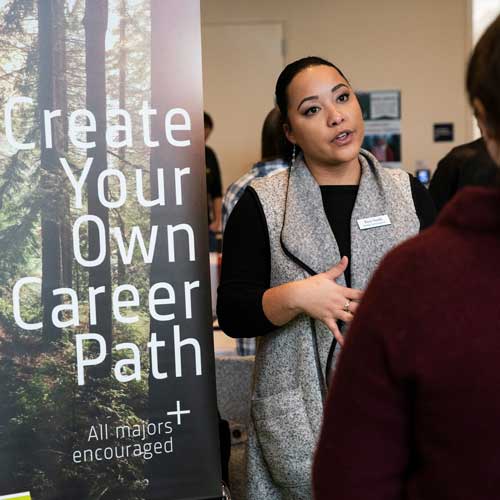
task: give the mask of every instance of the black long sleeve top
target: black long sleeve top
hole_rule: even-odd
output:
[[[218,290],[217,313],[220,327],[228,335],[236,338],[253,337],[266,334],[278,328],[268,320],[264,313],[262,305],[262,297],[265,291],[270,288],[271,261],[269,239],[265,217],[257,195],[253,189],[249,186],[234,208],[228,220],[224,234],[222,268],[220,284]],[[350,221],[358,190],[358,185],[342,185],[340,186],[320,186],[324,209],[340,251],[340,255],[351,257]],[[416,179],[410,175],[412,195],[421,230],[431,225],[435,218],[436,212],[432,200],[425,187]],[[346,285],[350,287],[350,266],[345,271]]]

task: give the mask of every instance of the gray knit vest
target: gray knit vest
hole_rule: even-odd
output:
[[[310,498],[310,475],[312,456],[322,419],[326,364],[333,337],[325,325],[304,315],[300,315],[292,321],[268,335],[259,338],[256,360],[252,412],[254,434],[249,441],[248,471],[250,483],[248,494],[249,500],[254,498],[289,499]],[[300,156],[291,169],[271,176],[253,181],[251,186],[257,194],[265,216],[269,235],[271,259],[271,287],[326,271],[339,262],[341,255],[324,210],[320,188]],[[374,157],[362,149],[359,158],[361,166],[361,180],[351,219],[351,287],[364,289],[383,256],[393,247],[418,232],[419,222],[413,202],[408,174],[403,171],[382,168]],[[383,215],[389,216],[390,225],[361,230],[357,221]],[[343,276],[336,281],[345,286]]]

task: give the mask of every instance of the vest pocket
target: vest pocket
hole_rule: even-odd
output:
[[[252,401],[252,415],[259,443],[265,460],[273,480],[277,484],[288,487],[310,484],[311,478],[312,456],[315,442],[306,412],[300,389],[295,389]]]

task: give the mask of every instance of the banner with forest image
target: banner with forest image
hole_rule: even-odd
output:
[[[216,498],[221,495],[208,260],[206,198],[203,135],[199,0],[0,0],[0,497],[19,494],[19,498],[100,500]]]

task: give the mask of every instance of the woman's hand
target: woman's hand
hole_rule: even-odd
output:
[[[280,326],[285,324],[299,314],[304,313],[315,319],[322,321],[330,330],[341,345],[343,344],[343,338],[336,322],[338,320],[350,322],[357,308],[363,292],[359,290],[348,288],[337,284],[336,279],[344,273],[348,263],[347,257],[343,257],[339,263],[326,272],[317,275],[303,280],[288,283],[267,290],[263,296],[263,307],[265,315],[273,324]]]
[[[297,283],[297,294],[298,306],[301,311],[314,318],[323,322],[331,331],[339,343],[343,345],[343,337],[337,325],[337,319],[347,323],[351,321],[358,306],[358,301],[361,299],[363,292],[359,290],[345,287],[336,283],[336,279],[342,275],[347,267],[348,261],[348,257],[343,257],[340,262],[329,270],[325,272],[298,282]]]

